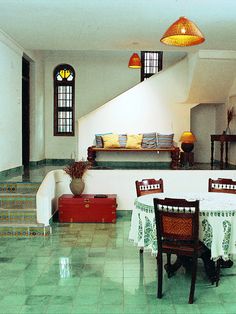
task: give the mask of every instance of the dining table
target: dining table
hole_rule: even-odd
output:
[[[132,212],[131,222],[129,236],[129,240],[145,251],[150,251],[153,255],[157,255],[157,248],[156,227],[153,198],[158,198],[162,199],[167,198],[180,198],[188,200],[188,201],[199,200],[199,238],[209,250],[211,260],[214,261],[221,259],[224,261],[228,261],[233,260],[233,257],[236,252],[236,195],[232,194],[215,192],[207,192],[203,193],[197,192],[165,193],[156,193],[143,195],[136,198],[134,202],[134,208]]]

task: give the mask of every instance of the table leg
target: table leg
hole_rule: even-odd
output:
[[[223,268],[231,268],[233,265],[233,261],[231,260],[224,261],[223,259],[220,259],[220,267]]]
[[[228,167],[228,143],[226,140],[225,145],[225,167]]]
[[[220,143],[220,169],[223,169],[223,157],[224,147],[224,143],[222,140]]]
[[[214,155],[214,141],[211,141],[211,169],[213,169]]]
[[[215,266],[215,262],[211,259],[211,252],[208,248],[200,257],[202,258],[204,265],[205,271],[212,284],[217,280],[217,275]]]
[[[165,264],[164,267],[167,273],[168,277],[168,278],[172,277],[175,273],[182,265],[182,261],[180,255],[179,257],[178,255],[176,260],[173,264],[169,263]]]

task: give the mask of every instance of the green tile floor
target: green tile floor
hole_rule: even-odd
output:
[[[212,286],[206,277],[200,259],[199,264],[195,295],[195,303],[191,305],[187,304],[190,282],[190,274],[181,268],[176,275],[169,279],[164,273],[164,295],[161,300],[156,298],[156,259],[149,252],[145,252],[140,260],[139,250],[128,239],[130,221],[128,217],[120,217],[115,224],[64,224],[54,223],[51,237],[26,238],[0,238],[0,313],[53,313],[57,314],[98,313],[181,313],[236,313],[236,267],[222,270],[220,283],[218,287]]]
[[[193,313],[219,314],[228,313],[236,314],[236,265],[229,269],[222,269],[220,282],[218,287],[212,286],[205,275],[201,259],[199,263],[195,294],[195,301],[193,305],[187,304],[190,285],[190,274],[181,268],[174,277],[168,279],[164,272],[163,290],[164,294],[162,299],[156,299],[157,282],[156,277],[156,259],[148,252],[144,252],[143,258],[140,258],[139,251],[128,239],[130,224],[130,216],[118,217],[116,224],[63,224],[55,223],[52,227],[52,235],[46,237],[24,238],[0,238],[0,314],[28,313],[33,314],[51,313],[56,314],[102,313],[106,314],[125,313],[135,314],[144,313],[182,314]],[[25,176],[9,178],[9,181],[35,181],[40,182],[46,173],[55,167],[36,167]]]

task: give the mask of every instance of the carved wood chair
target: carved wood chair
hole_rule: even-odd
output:
[[[138,180],[135,181],[136,191],[137,197],[148,194],[157,193],[162,193],[164,190],[163,180],[161,178],[157,180],[155,179],[142,179],[142,181],[138,181]],[[143,248],[140,248],[140,253],[143,253]],[[168,259],[170,259],[170,256],[168,256]]]
[[[213,179],[209,178],[208,187],[208,191],[211,192],[218,192],[223,193],[236,194],[236,181],[234,181],[231,179],[223,178]]]
[[[197,260],[205,250],[204,244],[199,239],[199,201],[188,201],[184,199],[162,199],[154,198],[154,207],[155,211],[156,227],[158,251],[157,258],[158,280],[158,286],[157,297],[162,299],[162,288],[163,266],[163,259],[162,257],[163,253],[171,254],[175,254],[180,257],[185,256],[192,258],[192,274],[190,291],[189,296],[189,303],[192,304],[194,299],[194,295],[197,269]],[[219,277],[217,279],[216,285],[218,285]]]
[[[148,194],[155,193],[160,193],[164,191],[163,182],[162,178],[158,180],[154,179],[142,179],[142,181],[135,181],[137,196],[137,197]]]

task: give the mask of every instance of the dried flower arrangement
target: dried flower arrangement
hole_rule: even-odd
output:
[[[228,128],[233,118],[234,114],[234,107],[230,107],[232,108],[227,109],[227,128]]]
[[[83,160],[76,162],[75,162],[70,165],[69,165],[63,170],[73,179],[82,178],[85,173],[91,166],[90,162],[82,161]]]

